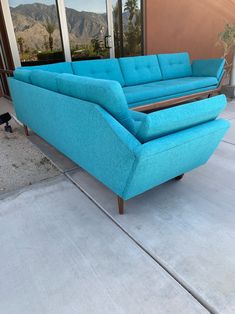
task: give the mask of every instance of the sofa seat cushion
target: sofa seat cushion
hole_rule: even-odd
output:
[[[226,98],[223,94],[218,96],[214,97],[181,105],[163,110],[157,111],[146,115],[145,119],[141,123],[139,128],[136,133],[136,138],[140,140],[140,142],[144,143],[151,140],[173,133],[177,132],[181,130],[195,126],[199,124],[213,120],[225,109],[226,103]]]
[[[125,84],[119,64],[117,59],[105,59],[101,60],[97,60],[81,61],[72,62],[72,67],[75,75],[90,77],[99,79],[112,80],[117,81],[122,85],[120,86],[124,86]]]
[[[162,73],[163,79],[171,79],[183,77],[192,76],[192,72],[189,55],[189,54],[185,52],[183,53],[177,53],[163,54],[159,54],[158,57],[159,62],[161,71]]]
[[[151,99],[167,96],[184,92],[191,91],[201,88],[212,86],[213,87],[217,86],[218,82],[215,77],[184,77],[186,78],[181,78],[162,81],[149,83],[136,86],[129,86],[123,88],[128,104],[134,103]]]
[[[128,57],[119,59],[119,63],[121,68],[126,85],[128,86],[146,83],[156,81],[162,80],[162,76],[158,61],[158,59],[156,55],[150,55],[148,56]]]

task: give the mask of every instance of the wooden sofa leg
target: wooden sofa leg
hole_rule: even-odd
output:
[[[24,132],[26,136],[30,136],[29,135],[28,127],[25,125],[23,125],[24,129]]]
[[[185,174],[182,174],[176,177],[175,178],[176,181],[178,181],[182,179],[184,175]]]
[[[124,214],[124,200],[120,197],[118,195],[118,206],[119,214],[122,215]]]

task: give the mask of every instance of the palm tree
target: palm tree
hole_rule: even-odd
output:
[[[24,39],[21,37],[20,36],[17,40],[17,42],[19,46],[19,48],[21,55],[24,53],[24,46],[23,48],[24,43]]]
[[[113,13],[114,31],[115,49],[115,55],[118,57],[122,57],[123,55],[123,27],[122,8],[122,0],[116,0],[116,4],[113,7]]]
[[[97,37],[92,39],[91,40],[91,44],[94,52],[98,55],[101,49],[100,45],[100,41]]]
[[[135,55],[140,53],[139,49],[141,46],[141,19],[140,10],[138,4],[138,0],[127,0],[124,7],[124,11],[128,11],[129,13],[129,19],[128,24],[127,31],[124,33],[126,42],[125,47],[125,54],[128,55]]]
[[[124,11],[128,11],[129,13],[129,21],[133,21],[132,20],[136,13],[139,9],[138,4],[138,0],[127,0],[124,7]]]
[[[44,24],[44,26],[46,30],[49,35],[49,46],[51,51],[53,50],[53,46],[54,42],[52,34],[53,34],[56,28],[56,26],[55,22],[53,22],[48,19],[46,20],[46,24]]]

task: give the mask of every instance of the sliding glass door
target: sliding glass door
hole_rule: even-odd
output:
[[[100,58],[106,58],[110,57],[110,51],[111,47],[109,41],[111,34],[109,34],[107,9],[106,0],[91,0],[87,1],[81,0],[65,0],[65,4],[70,46],[72,59],[75,60],[81,59]]]
[[[143,35],[142,37],[143,29],[143,5],[141,0],[112,0],[113,8],[113,18],[114,32],[115,52],[115,56],[118,57],[138,55],[141,55],[143,51]]]
[[[9,5],[19,53],[22,66],[23,65],[32,65],[40,63],[47,63],[64,61],[63,45],[61,38],[61,34],[56,1],[54,0],[9,0]]]
[[[142,54],[143,48],[142,32],[143,28],[142,17],[142,0],[45,0],[5,0],[3,12],[4,13],[15,66],[20,66],[42,64],[56,62],[75,60],[129,56]]]

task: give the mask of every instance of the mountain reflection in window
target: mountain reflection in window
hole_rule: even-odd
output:
[[[9,0],[11,14],[21,61],[22,65],[29,65],[51,63],[64,61],[64,55],[56,0],[47,0],[34,2],[34,0]],[[106,0],[95,0],[91,1],[77,0],[65,0],[67,22],[72,59],[77,60],[100,58],[109,58],[109,49],[105,47],[105,38],[108,34],[108,25],[106,4]],[[142,19],[141,0],[112,0],[113,25],[116,57],[136,55],[142,54],[143,41],[142,38]]]
[[[65,0],[66,12],[69,35],[70,44],[72,59],[75,60],[84,59],[105,58],[109,58],[109,49],[105,47],[105,38],[108,34],[108,26],[106,6],[106,0],[95,0],[88,6],[89,1],[77,1]]]
[[[56,6],[55,1],[48,0],[35,3],[29,3],[25,4],[23,0],[21,4],[20,1],[9,0],[12,19],[17,42],[19,52],[22,65],[28,65],[41,64],[64,61],[64,56],[58,17],[57,7]]]

